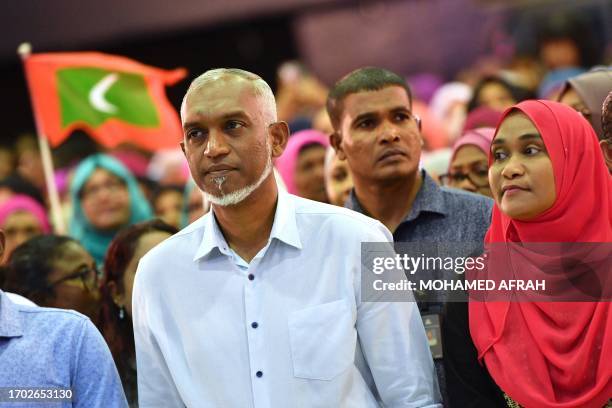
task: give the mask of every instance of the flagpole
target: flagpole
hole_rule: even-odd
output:
[[[42,160],[46,186],[49,199],[52,221],[55,233],[62,235],[66,233],[66,226],[64,220],[57,188],[54,178],[54,172],[51,152],[47,138],[42,134],[42,127],[32,101],[32,108],[34,115],[37,137]],[[27,43],[22,43],[18,48],[17,52],[21,58],[24,64],[26,59],[31,55],[31,44]],[[29,89],[30,86],[24,66],[24,71]]]

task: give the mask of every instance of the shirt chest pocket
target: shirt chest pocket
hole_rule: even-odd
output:
[[[353,315],[348,301],[340,300],[299,310],[290,314],[288,323],[294,375],[295,377],[320,380],[331,380],[343,372],[354,363],[357,334],[354,325]]]

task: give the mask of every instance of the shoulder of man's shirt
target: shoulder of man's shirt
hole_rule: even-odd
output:
[[[446,206],[457,207],[464,211],[472,211],[476,213],[480,212],[481,214],[483,209],[490,211],[493,206],[493,200],[490,198],[482,195],[469,192],[463,190],[446,187],[439,187],[444,197]]]
[[[382,230],[388,232],[386,239],[392,236],[381,222],[357,212],[344,208],[299,197],[288,193],[284,193],[293,203],[296,217],[317,217],[317,223],[331,223],[331,226],[339,226],[331,229],[339,234],[347,234],[355,239],[366,236],[368,231],[372,234],[380,234]],[[164,259],[168,256],[176,256],[176,248],[184,248],[184,244],[195,236],[198,246],[207,223],[206,218],[212,216],[211,211],[150,250],[141,260],[146,262],[153,259]]]
[[[318,222],[323,223],[331,223],[332,226],[339,226],[333,231],[352,233],[362,231],[364,227],[370,230],[379,230],[383,229],[388,231],[384,225],[377,220],[355,211],[346,208],[319,202],[293,195],[289,195],[294,202],[296,217],[316,217]]]
[[[199,232],[202,233],[204,226],[206,217],[210,217],[211,213],[209,212],[157,245],[145,254],[141,260],[144,259],[154,258],[158,256],[167,256],[169,252],[174,254],[178,245],[179,248],[184,245],[185,241],[191,239],[193,235]]]
[[[39,327],[48,326],[67,328],[68,327],[72,327],[76,329],[86,325],[90,320],[88,317],[78,312],[73,310],[15,304],[13,302],[13,307],[15,307],[19,313],[20,317],[27,323],[33,323]]]

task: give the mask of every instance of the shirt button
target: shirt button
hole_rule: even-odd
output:
[[[257,377],[260,378],[263,376],[263,372],[261,371],[257,371],[256,374]]]
[[[252,281],[253,279],[254,281],[254,277],[255,278],[253,274],[249,274],[248,277],[248,279]]]
[[[253,322],[251,325],[252,328],[255,329],[258,327],[258,323],[257,322]]]

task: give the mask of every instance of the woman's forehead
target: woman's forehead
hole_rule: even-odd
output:
[[[513,139],[528,134],[540,134],[540,133],[536,126],[526,114],[519,110],[514,110],[506,116],[500,125],[498,131],[495,136],[494,140],[499,141],[503,139],[504,141],[511,138]]]
[[[98,181],[102,180],[113,179],[120,180],[120,177],[119,177],[113,173],[103,168],[99,167],[92,172],[86,183],[90,183],[93,181]]]

